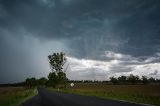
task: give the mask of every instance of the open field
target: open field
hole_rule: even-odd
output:
[[[16,106],[23,102],[30,97],[34,96],[36,93],[37,92],[33,89],[26,89],[23,87],[0,87],[0,106]]]
[[[68,93],[73,93],[82,95],[93,96],[104,98],[110,99],[125,100],[127,101],[140,103],[151,104],[155,105],[160,106],[160,85],[115,85],[97,84],[90,84],[81,83],[77,84],[74,84],[76,85],[72,88],[68,86],[67,89],[61,90],[60,91]]]

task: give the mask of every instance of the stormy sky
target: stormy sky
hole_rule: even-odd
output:
[[[0,0],[0,83],[9,83],[23,81],[28,77],[34,77],[38,78],[47,76],[50,71],[50,69],[47,57],[50,54],[54,52],[65,52],[68,60],[69,67],[66,72],[69,79],[76,80],[107,80],[112,76],[127,75],[131,74],[140,75],[145,75],[149,77],[160,78],[160,4],[160,0]]]

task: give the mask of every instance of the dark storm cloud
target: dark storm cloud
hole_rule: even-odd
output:
[[[160,0],[0,0],[0,64],[0,70],[4,70],[3,72],[7,75],[8,71],[5,72],[5,70],[19,70],[17,71],[22,70],[20,67],[14,68],[12,68],[16,65],[11,66],[11,68],[7,68],[6,64],[16,63],[12,60],[17,60],[17,64],[22,64],[19,66],[27,68],[24,69],[32,70],[35,68],[27,69],[32,65],[27,63],[32,60],[28,58],[33,56],[32,52],[31,53],[27,50],[34,51],[32,50],[36,49],[27,43],[24,43],[24,39],[31,37],[32,39],[45,40],[46,42],[54,40],[61,41],[59,40],[64,40],[65,45],[67,48],[67,53],[71,56],[78,58],[84,58],[96,60],[110,61],[113,58],[107,58],[100,55],[105,55],[105,51],[111,51],[117,53],[126,54],[138,59],[135,64],[159,63],[159,61],[154,54],[160,52],[160,29],[160,13],[159,15],[160,7]],[[134,64],[131,60],[123,64]],[[120,65],[116,67],[124,70]],[[0,78],[5,78],[2,74]],[[139,58],[145,56],[148,58]],[[26,63],[20,62],[22,61],[26,62]],[[143,62],[146,60],[148,62]]]
[[[0,29],[1,34],[0,39],[0,73],[1,71],[0,78],[0,84],[3,83],[10,83],[23,81],[28,77],[34,77],[38,78],[43,76],[46,77],[50,69],[49,68],[48,59],[47,61],[47,56],[54,51],[55,52],[57,52],[64,51],[60,49],[64,47],[65,46],[63,46],[55,41],[56,42],[51,42],[43,43],[37,39],[30,37],[24,35],[20,37],[15,35],[14,33],[10,33],[7,31],[3,29]]]
[[[136,56],[141,55],[149,55],[158,52],[156,48],[160,46],[160,37],[159,35],[160,23],[158,11],[160,10],[160,2],[157,0],[137,0],[131,1],[121,0],[117,1],[111,0],[75,0],[33,0],[17,0],[13,1],[9,0],[1,0],[0,7],[2,13],[0,22],[1,27],[5,28],[10,31],[19,32],[24,29],[29,32],[34,33],[32,35],[39,38],[54,39],[70,39],[69,43],[71,43],[70,47],[77,50],[75,51],[81,56],[89,56],[91,51],[103,51],[107,49],[112,51],[119,52],[128,53]],[[77,47],[83,49],[76,49]],[[73,39],[73,41],[70,40]]]
[[[15,1],[7,0],[1,0],[1,11],[5,15],[1,17],[1,26],[2,26],[11,30],[15,30],[22,27],[26,30],[35,34],[33,35],[38,37],[42,36],[45,38],[57,38],[76,37],[84,34],[88,29],[91,30],[97,29],[96,37],[98,35],[105,36],[108,34],[104,30],[111,30],[112,33],[115,32],[116,36],[122,36],[126,37],[131,35],[135,36],[133,40],[137,41],[137,37],[144,38],[152,34],[154,39],[159,36],[157,36],[159,25],[159,17],[160,17],[158,13],[160,4],[158,0],[147,0],[138,1],[140,0],[129,1],[121,0],[117,1],[111,0],[75,0],[77,1],[71,0],[26,0],[13,0]],[[94,36],[92,32],[90,37]],[[122,33],[127,33],[124,35],[120,34]],[[50,4],[55,4],[51,7]],[[148,44],[150,42],[144,41]],[[112,34],[107,36],[113,36]],[[103,34],[106,33],[106,35]]]
[[[122,0],[121,5],[119,5],[115,2],[109,6],[106,5],[105,9],[103,9],[99,12],[104,12],[103,18],[98,18],[92,17],[87,21],[89,22],[93,19],[94,20],[100,24],[100,26],[93,26],[95,25],[87,26],[90,24],[88,23],[86,24],[87,28],[85,27],[84,26],[83,34],[83,38],[79,38],[76,42],[80,42],[81,43],[72,44],[75,48],[80,46],[81,45],[82,50],[77,52],[83,52],[83,56],[85,55],[89,57],[93,54],[89,52],[97,52],[107,50],[109,50],[126,54],[130,54],[134,56],[152,55],[153,54],[157,52],[159,52],[158,48],[160,44],[159,27],[160,29],[160,19],[159,21],[160,15],[159,16],[158,12],[160,9],[159,7],[160,3],[157,1],[143,1],[139,2],[137,1],[133,1],[123,2]],[[95,56],[94,54],[93,57]]]
[[[28,52],[20,46],[19,42],[16,42],[15,38],[7,36],[8,35],[3,36],[1,32],[0,43],[0,73],[1,71],[0,78],[0,83],[4,83],[13,82],[21,81],[23,78],[23,77],[28,75],[32,73],[33,74],[35,73],[31,71],[34,69],[31,69],[32,65],[33,64],[29,64],[29,54],[27,54]]]

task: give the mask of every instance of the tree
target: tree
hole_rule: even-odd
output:
[[[45,86],[47,82],[47,79],[44,77],[41,78],[37,80],[38,85],[43,86]]]
[[[110,77],[110,81],[114,84],[118,84],[118,79],[114,77]]]
[[[147,84],[149,82],[147,76],[142,76],[142,82],[143,84]]]
[[[128,77],[128,81],[133,84],[138,83],[139,79],[139,76],[135,76],[132,74],[131,73]]]
[[[58,84],[62,85],[59,87],[66,87],[66,83],[67,79],[66,74],[63,72],[59,72],[57,73],[58,77]]]
[[[29,88],[31,88],[31,83],[29,78],[27,78],[25,82],[25,86]]]
[[[151,83],[155,83],[156,82],[155,78],[151,77],[149,79],[150,84]]]
[[[25,84],[27,87],[31,88],[36,86],[37,85],[36,80],[37,79],[33,77],[31,78],[27,78]]]
[[[56,73],[57,72],[50,72],[48,76],[48,80],[49,78],[48,82],[48,86],[55,87],[56,87],[56,86],[58,83],[58,77]]]
[[[51,68],[52,72],[49,73],[48,78],[49,79],[48,84],[53,87],[56,87],[58,85],[64,85],[64,86],[66,85],[66,81],[67,81],[66,75],[63,71],[63,66],[66,62],[67,60],[64,53],[60,52],[62,53],[53,53],[53,54],[48,56],[49,61]]]
[[[119,77],[118,78],[119,82],[124,83],[127,81],[127,77],[125,76],[121,76]]]
[[[62,53],[53,53],[53,54],[48,56],[49,61],[51,68],[52,71],[61,72],[62,72],[63,66],[66,62],[65,54],[61,52]]]

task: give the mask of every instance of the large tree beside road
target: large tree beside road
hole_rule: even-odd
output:
[[[62,52],[60,53],[53,53],[53,54],[48,56],[49,61],[51,69],[51,71],[48,76],[48,85],[54,87],[60,86],[61,87],[65,87],[66,85],[67,78],[65,72],[63,72],[63,67],[67,60],[64,53]]]

